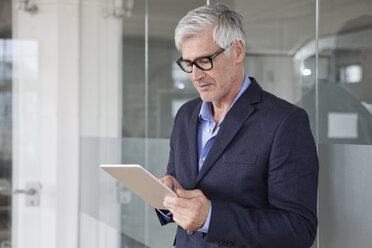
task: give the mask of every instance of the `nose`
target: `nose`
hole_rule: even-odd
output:
[[[205,76],[205,72],[204,71],[199,69],[197,66],[193,65],[193,70],[190,74],[190,79],[193,81],[198,81],[204,77]]]

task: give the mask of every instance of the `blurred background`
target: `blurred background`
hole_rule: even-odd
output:
[[[204,0],[0,0],[0,248],[33,248],[70,247],[163,248],[172,246],[176,225],[160,226],[152,208],[100,169],[99,163],[140,163],[158,178],[165,174],[169,151],[169,139],[175,113],[183,103],[198,96],[188,77],[175,63],[180,55],[174,47],[174,27],[189,10],[208,3]],[[247,41],[245,68],[247,75],[255,77],[264,89],[304,108],[309,116],[320,159],[319,198],[318,207],[319,223],[318,236],[313,246],[318,248],[369,247],[372,228],[372,114],[372,0],[230,0],[218,1],[210,0],[211,4],[218,2],[226,4],[243,15]]]

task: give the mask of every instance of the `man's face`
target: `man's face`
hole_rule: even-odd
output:
[[[233,83],[232,83],[234,74],[235,64],[232,58],[233,56],[226,57],[224,52],[213,59],[213,68],[208,71],[201,70],[194,65],[193,70],[189,75],[194,86],[199,93],[202,100],[209,102],[216,102],[223,103],[230,95],[234,94]],[[212,27],[205,29],[202,33],[190,37],[183,40],[182,45],[182,59],[192,61],[198,57],[211,55],[221,49],[214,41],[212,35]]]

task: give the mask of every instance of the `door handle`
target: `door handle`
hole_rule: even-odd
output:
[[[18,189],[13,192],[13,194],[20,194],[33,195],[37,193],[37,191],[33,188],[32,188],[28,190],[22,190]],[[0,194],[9,194],[11,193],[11,189],[6,187],[0,187]]]
[[[40,198],[41,184],[37,182],[32,182],[34,183],[27,183],[26,185],[26,189],[17,189],[12,193],[17,195],[21,194],[25,194],[26,196],[26,206],[34,207],[36,206],[40,206]]]
[[[31,195],[35,195],[37,191],[33,188],[26,190],[22,190],[18,189],[13,192],[15,194],[22,194]]]

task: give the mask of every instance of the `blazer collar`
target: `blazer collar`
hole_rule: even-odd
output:
[[[250,76],[251,84],[247,89],[240,97],[226,115],[218,133],[208,154],[199,173],[197,173],[198,168],[197,153],[198,155],[197,144],[197,122],[198,114],[200,109],[201,103],[197,105],[196,109],[193,114],[191,129],[191,140],[192,144],[195,148],[192,160],[196,166],[193,166],[193,174],[196,175],[196,179],[193,189],[211,168],[219,157],[221,156],[226,148],[236,135],[243,125],[243,124],[255,110],[253,104],[261,102],[262,96],[262,89],[254,78]]]

